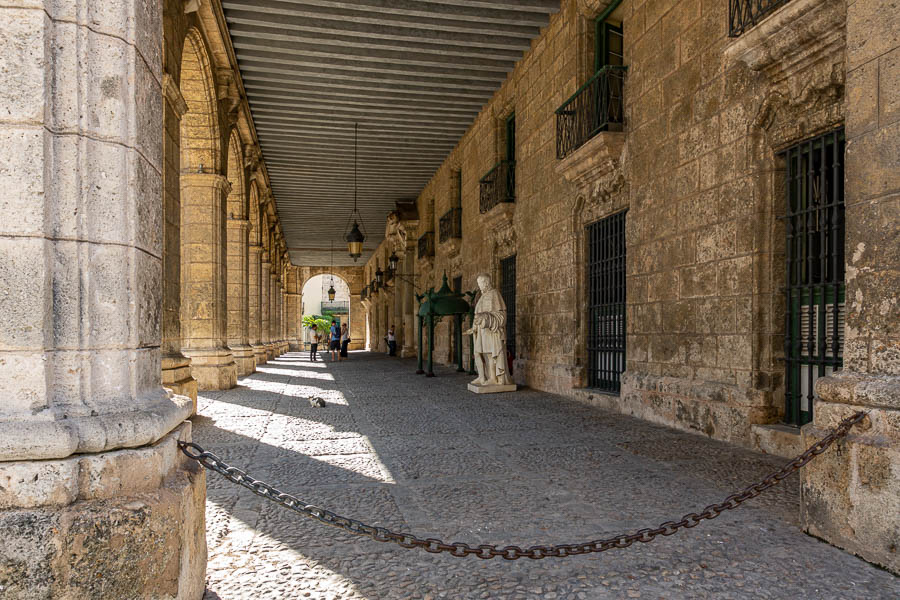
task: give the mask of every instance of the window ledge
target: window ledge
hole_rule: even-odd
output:
[[[450,258],[452,258],[458,255],[461,249],[461,238],[457,237],[451,237],[440,244],[440,247],[445,254]]]
[[[844,42],[844,25],[846,18],[846,3],[842,0],[791,0],[728,45],[725,50],[726,61],[730,65],[741,61],[754,71],[767,71],[774,75],[787,75],[805,66],[824,54],[830,54]]]
[[[618,132],[601,132],[597,134],[565,158],[558,161],[555,167],[557,173],[563,175],[565,179],[574,184],[580,189],[587,189],[595,182],[608,175],[621,166],[621,157],[625,142],[625,132]]]

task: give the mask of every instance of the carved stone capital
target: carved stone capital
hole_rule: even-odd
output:
[[[179,88],[174,79],[169,73],[163,73],[163,85],[162,87],[164,96],[174,111],[179,120],[188,110],[187,104],[181,93]]]

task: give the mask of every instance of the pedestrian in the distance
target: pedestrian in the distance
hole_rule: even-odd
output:
[[[341,327],[341,335],[340,360],[348,359],[348,346],[350,342],[350,338],[349,329],[347,323],[343,323]]]
[[[340,329],[335,320],[332,319],[330,331],[330,340],[329,349],[331,353],[331,360],[335,361],[337,357],[336,355],[340,350]]]
[[[321,338],[321,334],[317,331],[317,327],[315,324],[311,326],[312,340],[310,346],[310,362],[317,362],[317,356],[318,344]]]
[[[394,325],[391,325],[387,335],[387,342],[389,350],[389,356],[394,357],[396,356],[396,343]]]

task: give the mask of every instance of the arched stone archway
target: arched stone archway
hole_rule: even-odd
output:
[[[363,285],[363,267],[312,267],[304,266],[296,267],[298,274],[298,289],[303,290],[309,280],[318,275],[327,275],[331,274],[347,283],[349,290],[350,335],[352,340],[349,349],[354,350],[364,349],[366,341],[366,326],[365,311],[359,295]]]
[[[229,389],[236,384],[237,369],[232,352],[227,348],[226,291],[226,223],[225,202],[231,186],[222,172],[219,113],[209,53],[200,32],[192,28],[186,36],[182,58],[180,88],[188,109],[181,123],[181,172],[180,176],[182,228],[181,245],[182,273],[182,327],[183,353],[191,359],[191,371],[201,390]]]

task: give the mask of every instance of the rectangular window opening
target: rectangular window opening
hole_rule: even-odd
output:
[[[625,369],[626,330],[625,325],[626,290],[625,267],[626,252],[625,239],[625,212],[620,212],[587,226],[586,230],[587,244],[587,292],[588,296],[587,369],[588,387],[606,392],[619,394],[621,385],[621,375]]]
[[[783,216],[786,236],[786,303],[784,353],[785,369],[785,423],[800,426],[812,421],[816,379],[829,375],[842,367],[844,335],[845,294],[844,259],[845,228],[844,219],[844,130],[840,128],[796,145],[781,153],[786,169],[786,212]]]

